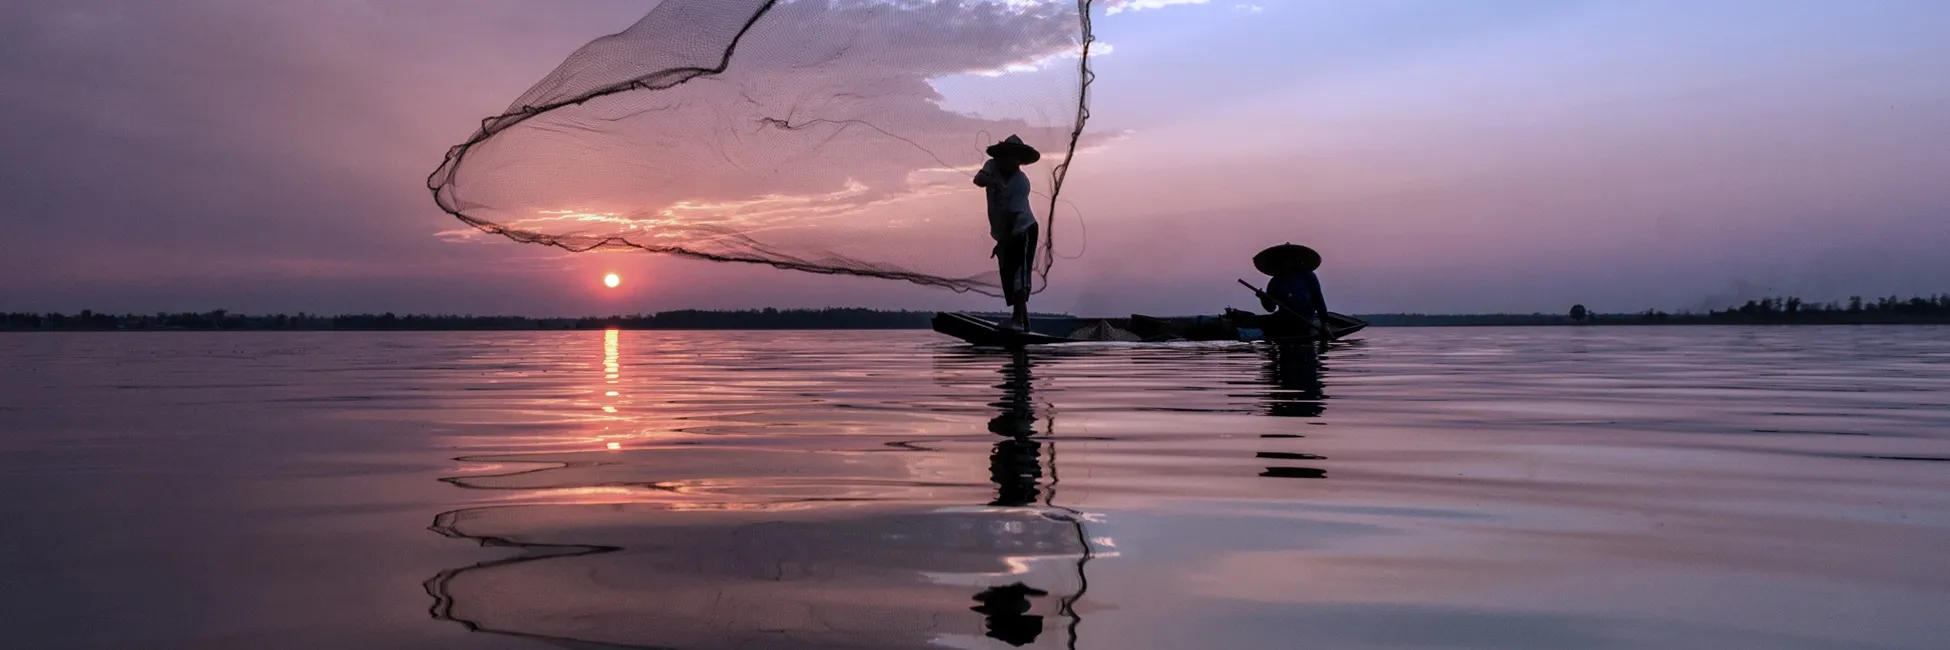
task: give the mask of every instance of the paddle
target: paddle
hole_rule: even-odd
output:
[[[1267,293],[1254,285],[1242,279],[1237,279],[1238,283],[1253,291],[1257,296],[1275,303],[1283,310],[1296,316],[1308,312],[1302,312],[1278,297]],[[1315,319],[1308,317],[1302,317],[1317,330],[1320,339],[1324,341],[1329,339],[1330,335],[1325,322],[1315,322]]]

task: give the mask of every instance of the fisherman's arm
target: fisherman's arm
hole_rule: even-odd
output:
[[[1326,319],[1329,312],[1324,300],[1324,296],[1322,292],[1318,276],[1310,272],[1307,277],[1310,286],[1313,305],[1312,306],[1321,319]]]
[[[1270,313],[1278,311],[1279,303],[1275,301],[1273,297],[1280,288],[1280,281],[1276,278],[1268,283],[1264,291],[1258,294],[1261,303],[1264,310]]]
[[[1329,323],[1328,312],[1317,275],[1310,272],[1307,276],[1307,281],[1311,289],[1312,308],[1315,312],[1317,319],[1319,340],[1324,344],[1333,339]]]

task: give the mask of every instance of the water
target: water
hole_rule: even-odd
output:
[[[1380,329],[1321,355],[1276,356],[1256,347],[1095,345],[1018,355],[968,350],[927,332],[218,333],[24,334],[0,337],[0,627],[8,647],[391,648],[1010,648],[1943,648],[1950,614],[1950,328],[1670,328]]]

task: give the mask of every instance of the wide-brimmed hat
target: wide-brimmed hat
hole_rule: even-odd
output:
[[[1256,269],[1267,275],[1276,277],[1302,271],[1312,271],[1318,269],[1322,261],[1319,253],[1308,247],[1290,243],[1265,248],[1253,257],[1253,263]]]
[[[986,153],[991,157],[998,157],[1007,156],[1024,165],[1036,163],[1040,158],[1040,152],[1034,148],[1026,144],[1017,135],[1011,135],[1002,141],[987,148]]]

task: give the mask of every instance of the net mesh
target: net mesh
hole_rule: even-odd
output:
[[[481,232],[572,251],[631,249],[717,261],[765,264],[795,271],[875,277],[1000,296],[983,192],[969,181],[985,160],[984,147],[1012,134],[1042,151],[1042,161],[1027,167],[1042,233],[1033,290],[1043,289],[1053,262],[1063,179],[1087,137],[1091,0],[665,0],[629,29],[588,43],[447,155],[428,183],[440,208]]]

